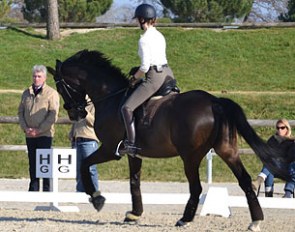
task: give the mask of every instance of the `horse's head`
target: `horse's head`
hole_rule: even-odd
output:
[[[110,60],[98,51],[94,51],[82,50],[67,59],[63,62],[57,60],[55,70],[49,67],[48,70],[54,77],[57,89],[64,100],[64,108],[66,109],[71,120],[78,120],[86,116],[85,106],[87,104],[85,99],[86,93],[96,102],[101,102],[126,90],[128,86],[128,80],[124,74],[122,74],[121,70],[111,64]]]
[[[70,69],[68,68],[63,70],[63,64],[60,60],[56,60],[56,64],[55,71],[52,67],[47,67],[48,71],[53,75],[55,82],[57,90],[62,97],[64,101],[64,108],[67,112],[70,119],[71,120],[77,121],[81,119],[86,117],[87,113],[85,107],[87,104],[86,97],[86,93],[81,84],[79,79],[79,75],[75,74],[75,70]]]

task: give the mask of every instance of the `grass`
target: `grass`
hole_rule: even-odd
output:
[[[197,88],[210,91],[227,90],[260,91],[264,90],[281,91],[293,90],[291,83],[295,68],[293,64],[295,60],[295,43],[293,39],[295,35],[295,29],[290,28],[286,29],[239,30],[226,31],[203,29],[197,29],[189,30],[181,28],[160,28],[167,40],[167,54],[169,63],[173,70],[183,91]],[[98,50],[104,53],[113,60],[113,63],[127,73],[132,66],[138,65],[137,46],[137,41],[141,32],[135,29],[116,29],[100,30],[83,34],[75,33],[59,41],[48,41],[42,36],[33,31],[25,32],[10,29],[0,31],[0,54],[2,63],[6,65],[0,68],[1,88],[13,88],[22,89],[26,87],[30,79],[31,66],[37,63],[54,66],[56,58],[63,60],[78,51],[83,49]]]
[[[172,68],[182,92],[194,89],[202,89],[213,93],[218,96],[227,97],[232,99],[242,106],[248,118],[255,119],[275,119],[283,117],[290,119],[295,119],[293,82],[295,70],[295,43],[294,39],[295,29],[291,28],[283,29],[231,30],[191,29],[177,28],[158,28],[166,36],[167,46],[167,53],[169,64]],[[56,59],[64,60],[81,49],[98,50],[105,53],[107,57],[111,58],[113,63],[127,73],[131,67],[138,65],[137,44],[141,31],[137,29],[113,29],[99,30],[83,34],[75,33],[58,41],[47,41],[44,35],[31,29],[23,30],[12,28],[6,30],[0,30],[0,57],[2,65],[0,67],[0,89],[18,89],[20,93],[0,93],[0,116],[16,116],[21,93],[31,83],[31,69],[34,64],[43,64],[54,67]],[[186,181],[183,171],[182,162],[179,157],[170,159],[150,159],[144,160],[142,178],[149,181]],[[28,177],[27,155],[23,152],[0,152],[0,177]],[[98,165],[100,179],[128,179],[128,173],[127,158],[121,160]],[[0,144],[25,144],[24,136],[18,125],[6,124],[0,124]],[[214,157],[213,166],[213,180],[217,182],[228,181],[236,181],[232,173],[218,157]],[[70,125],[56,125],[56,134],[54,138],[54,146],[69,146],[67,135]],[[243,155],[242,158],[251,176],[255,178],[261,167],[261,163],[255,156]],[[257,128],[257,133],[266,140],[273,132],[273,128]],[[206,179],[206,161],[204,158],[200,170],[201,181]],[[60,108],[59,117],[66,117],[66,112]],[[53,79],[49,76],[48,81],[49,85],[54,86]],[[240,145],[245,146],[241,139]]]

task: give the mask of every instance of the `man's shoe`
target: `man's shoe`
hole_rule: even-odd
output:
[[[273,192],[271,191],[269,192],[265,192],[265,197],[273,197]]]

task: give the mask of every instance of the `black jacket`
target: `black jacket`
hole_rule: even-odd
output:
[[[292,138],[287,138],[277,135],[272,135],[267,142],[269,145],[275,148],[282,150],[285,155],[286,156],[281,158],[285,159],[288,163],[294,162],[295,160],[295,140]]]

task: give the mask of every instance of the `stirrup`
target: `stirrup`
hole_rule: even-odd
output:
[[[127,154],[133,157],[135,157],[138,150],[141,150],[133,145],[129,144],[128,143],[128,142],[121,140],[117,146],[115,154],[116,155],[120,157],[121,157],[125,154]]]

